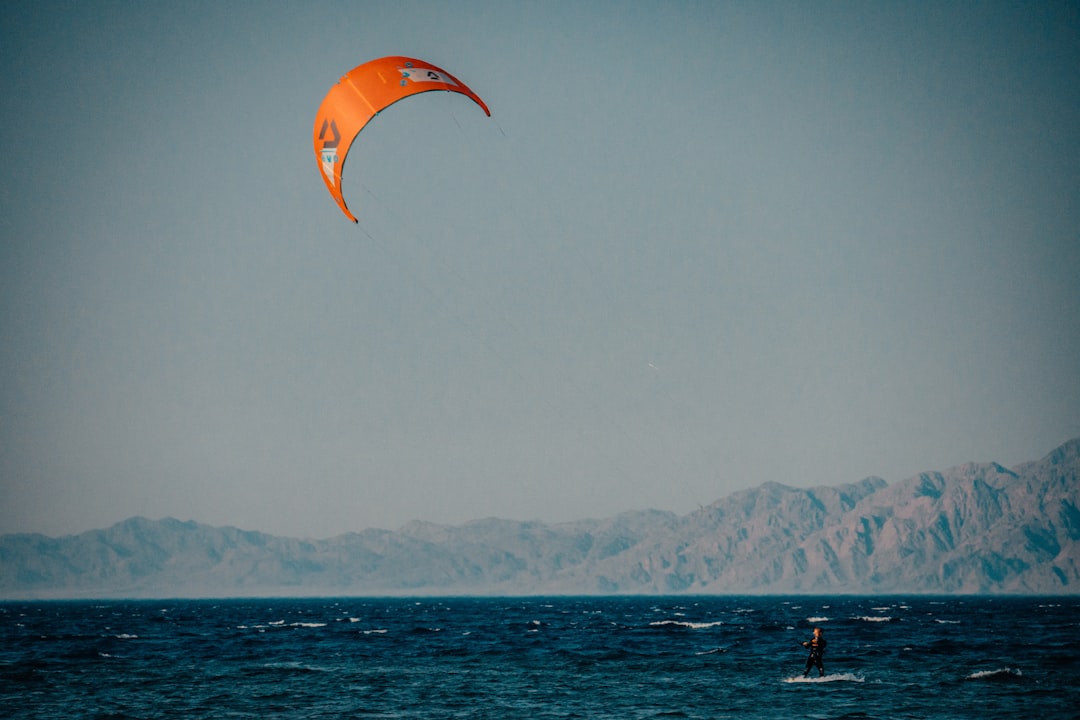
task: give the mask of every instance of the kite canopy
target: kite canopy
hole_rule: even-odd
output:
[[[315,119],[313,136],[314,148],[322,177],[335,201],[344,213],[355,223],[357,219],[349,210],[342,195],[341,181],[343,165],[353,141],[369,121],[385,108],[406,97],[427,91],[449,91],[466,95],[482,108],[487,115],[492,115],[483,100],[451,74],[425,61],[409,57],[391,56],[364,63],[347,73],[328,93],[320,106]]]

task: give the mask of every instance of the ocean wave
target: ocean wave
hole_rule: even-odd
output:
[[[854,620],[858,620],[868,622],[891,622],[896,619],[890,616],[857,616],[852,618]]]
[[[706,622],[678,621],[674,620],[652,621],[649,626],[659,627],[664,626],[671,626],[684,627],[692,629],[705,629],[720,626],[724,624],[722,621]]]
[[[965,677],[966,680],[1006,681],[1020,679],[1023,675],[1021,670],[1006,667],[993,670],[977,671]]]
[[[807,618],[807,622],[813,623],[828,622],[830,618],[823,616],[813,616]]]
[[[839,674],[829,674],[822,677],[807,677],[797,676],[783,679],[785,683],[814,683],[837,682],[841,681],[861,683],[865,682],[864,676],[860,674],[848,673],[841,673]]]
[[[299,673],[320,673],[327,672],[328,668],[295,661],[284,661],[282,662],[273,662],[265,663],[261,666],[263,670],[274,672],[282,672],[280,671]]]

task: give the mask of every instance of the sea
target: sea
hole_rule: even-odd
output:
[[[12,719],[133,718],[362,718],[469,719],[802,718],[1080,718],[1080,597],[842,597],[639,596],[625,597],[439,598],[366,598],[0,602],[0,717]],[[828,643],[822,676],[803,677],[807,652],[801,645],[820,626]]]

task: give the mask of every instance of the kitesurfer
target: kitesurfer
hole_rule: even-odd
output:
[[[812,667],[816,666],[819,672],[819,677],[824,677],[823,662],[823,656],[827,643],[823,636],[823,629],[817,626],[813,630],[813,638],[800,644],[810,650],[803,677],[808,677]]]

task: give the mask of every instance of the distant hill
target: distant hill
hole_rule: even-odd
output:
[[[59,538],[33,534],[0,535],[0,598],[155,597],[206,597],[288,595],[744,593],[1080,593],[1080,437],[1037,461],[1009,469],[993,463],[971,463],[940,472],[930,472],[890,485],[878,477],[843,486],[798,489],[774,483],[735,493],[685,517],[661,511],[628,512],[611,518],[556,524],[485,519],[454,527],[415,522],[395,531],[367,530],[322,540],[304,540],[174,520],[129,519],[110,528]]]

